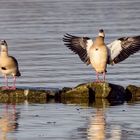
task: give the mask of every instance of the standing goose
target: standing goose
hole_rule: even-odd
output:
[[[17,77],[21,76],[18,66],[18,62],[17,61],[13,56],[9,56],[8,51],[8,46],[6,41],[4,40],[3,39],[0,43],[1,50],[0,55],[0,69],[5,78],[5,80],[6,86],[2,87],[4,89],[11,89],[15,90],[16,88],[16,75]],[[7,76],[9,75],[12,75],[13,77],[13,86],[11,87],[8,86],[8,80]]]
[[[78,54],[81,60],[88,65],[91,64],[94,69],[95,69],[96,73],[97,81],[99,81],[98,73],[103,73],[103,81],[105,81],[105,77],[107,64],[116,64],[124,60],[133,54],[140,50],[140,36],[127,37],[123,37],[116,40],[109,44],[105,45],[104,41],[105,35],[104,31],[101,29],[99,32],[98,36],[93,40],[87,37],[79,37],[68,34],[64,35],[63,41],[65,42],[66,47],[67,47],[77,54]]]

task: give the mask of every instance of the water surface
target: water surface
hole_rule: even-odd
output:
[[[104,28],[106,35],[106,43],[110,42],[123,36],[129,36],[140,35],[140,0],[118,0],[116,1],[108,0],[44,0],[0,0],[0,39],[4,39],[7,40],[9,47],[9,53],[17,58],[22,76],[17,81],[18,86],[46,87],[59,88],[66,86],[72,87],[81,83],[93,81],[95,78],[95,73],[90,66],[87,66],[81,62],[77,55],[73,54],[70,50],[65,47],[62,40],[64,34],[69,33],[80,36],[87,36],[93,38],[97,35],[99,29]],[[100,107],[95,104],[89,106],[61,103],[31,104],[26,101],[22,104],[12,105],[0,104],[0,140],[70,140],[74,139],[79,140],[139,140],[140,136],[139,132],[140,128],[140,119],[139,114],[140,110],[140,106],[139,102],[135,103],[128,103],[126,102],[118,106],[113,106],[103,101],[100,102]],[[140,65],[140,52],[137,53],[123,62],[114,66],[108,66],[107,80],[112,83],[116,83],[125,86],[129,84],[139,85],[140,73],[139,75]],[[1,85],[3,80],[1,75]]]
[[[44,140],[75,140],[73,139],[80,140],[139,140],[140,136],[139,132],[140,128],[140,123],[139,110],[140,106],[139,102],[131,103],[126,103],[116,106],[112,106],[107,100],[102,100],[93,103],[88,106],[84,104],[83,105],[73,104],[51,103],[43,104],[30,104],[26,100],[24,104],[19,104],[15,105],[9,104],[0,104],[0,139],[3,140],[39,140],[37,139]],[[100,102],[100,104],[97,103]]]

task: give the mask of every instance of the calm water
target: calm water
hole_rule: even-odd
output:
[[[139,103],[124,103],[123,105],[115,106],[109,106],[109,102],[102,100],[100,102],[100,107],[94,103],[91,107],[80,105],[55,103],[39,104],[29,104],[26,100],[24,104],[12,105],[0,104],[0,140],[139,140],[140,138],[140,115],[139,111],[140,105]]]
[[[18,86],[32,86],[60,88],[66,86],[75,86],[81,83],[93,81],[95,78],[95,73],[90,66],[87,66],[81,62],[77,55],[75,55],[63,45],[62,37],[66,33],[82,36],[88,36],[94,38],[97,34],[99,29],[102,28],[106,31],[106,43],[123,36],[140,35],[140,0],[119,0],[115,1],[109,0],[46,0],[0,0],[0,39],[6,39],[9,45],[9,53],[18,59],[22,77],[18,78],[17,83]],[[125,103],[119,106],[106,106],[106,105],[99,109],[98,107],[84,107],[79,105],[59,104],[54,103],[40,104],[29,104],[26,101],[25,104],[17,105],[16,106],[1,104],[0,107],[0,140],[65,140],[79,139],[80,140],[105,140],[131,140],[140,139],[139,130],[140,132],[140,103],[131,104]],[[107,76],[108,82],[120,84],[124,86],[131,84],[139,85],[140,73],[139,75],[140,65],[140,53],[137,53],[123,62],[114,66],[109,66]],[[1,81],[4,81],[1,76]]]

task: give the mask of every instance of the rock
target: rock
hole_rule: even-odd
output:
[[[65,92],[62,92],[62,98],[66,98],[64,99],[71,98],[82,98],[86,100],[93,101],[91,100],[95,100],[95,98],[100,98],[117,99],[124,99],[125,95],[125,91],[123,87],[122,86],[108,83],[99,83],[93,82],[91,83],[87,83],[81,84],[72,89]]]
[[[48,99],[48,97],[54,95],[55,97],[55,93],[56,91],[49,89],[50,90],[46,90],[42,88],[43,89],[39,88],[41,89],[35,88],[27,88],[21,89],[23,88],[18,88],[15,90],[4,90],[0,89],[0,102],[14,102],[16,103],[21,102],[25,102],[23,101],[28,100],[30,102],[46,103],[46,102]]]
[[[110,83],[109,86],[111,89],[110,93],[108,95],[107,99],[111,101],[112,99],[114,103],[114,100],[116,100],[118,104],[118,101],[122,101],[121,102],[125,100],[126,98],[125,90],[124,87],[119,85],[113,84]]]
[[[18,88],[15,90],[2,90],[0,87],[0,102],[14,102],[16,103],[23,102],[26,100],[28,100],[28,102],[43,103],[45,103],[51,100],[53,100],[53,102],[74,103],[78,104],[87,105],[93,104],[96,100],[96,105],[94,106],[99,106],[101,100],[98,100],[98,98],[102,99],[106,99],[108,100],[110,104],[121,104],[125,101],[123,100],[130,100],[131,98],[136,99],[140,98],[140,87],[137,87],[133,85],[129,85],[126,89],[126,91],[122,86],[105,82],[106,83],[101,83],[91,82],[89,83],[84,83],[77,86],[73,88],[65,87],[60,90],[61,89],[52,89],[40,88],[36,87],[34,88],[22,87]]]
[[[66,92],[70,90],[72,90],[72,88],[68,87],[63,87],[61,91],[62,92]]]
[[[128,85],[126,88],[126,97],[130,99],[137,100],[139,100],[140,98],[140,87],[138,87],[134,85]]]

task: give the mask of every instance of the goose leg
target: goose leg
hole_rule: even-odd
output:
[[[103,72],[103,82],[105,82],[105,80],[106,72]]]
[[[8,79],[6,75],[4,75],[5,85],[7,86],[3,86],[2,89],[2,90],[6,90],[9,89],[8,83]]]
[[[9,88],[11,89],[14,90],[16,89],[16,78],[17,77],[13,76],[13,86]]]
[[[99,75],[97,71],[96,73],[96,82],[100,82],[99,77]]]

